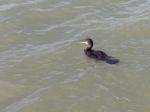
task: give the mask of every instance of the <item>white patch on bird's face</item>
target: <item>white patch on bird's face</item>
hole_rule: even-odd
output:
[[[82,42],[81,43],[88,45],[88,42],[84,41]]]

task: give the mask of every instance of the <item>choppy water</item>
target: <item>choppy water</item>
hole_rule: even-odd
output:
[[[150,110],[150,0],[1,0],[0,3],[0,112],[149,112]],[[106,51],[107,53],[120,59],[122,61],[117,65],[109,65],[103,62],[96,62],[93,60],[87,58],[83,53],[84,46],[79,44],[79,40],[83,39],[91,36],[95,42],[95,48]]]

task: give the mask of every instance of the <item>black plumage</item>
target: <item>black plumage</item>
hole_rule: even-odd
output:
[[[115,59],[114,57],[110,56],[107,55],[104,51],[98,50],[94,50],[92,49],[93,45],[93,43],[92,39],[89,38],[84,40],[80,43],[83,43],[87,45],[86,49],[84,49],[85,54],[89,57],[92,58],[99,60],[100,60],[104,61],[110,64],[115,64],[119,62],[119,59]]]

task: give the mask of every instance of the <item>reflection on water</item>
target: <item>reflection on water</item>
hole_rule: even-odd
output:
[[[150,43],[150,25],[150,0],[129,0],[125,1],[117,0],[96,0],[92,1],[88,0],[72,0],[68,1],[62,0],[53,0],[49,1],[45,0],[1,0],[0,3],[0,80],[0,112],[39,112],[43,111],[60,112],[148,112],[150,109],[149,105],[150,103],[150,83],[149,79],[150,53],[149,47]],[[101,49],[121,60],[120,64],[114,65],[110,65],[103,62],[97,62],[86,57],[83,52],[84,47],[79,42],[82,38],[92,37],[95,43],[95,49]]]

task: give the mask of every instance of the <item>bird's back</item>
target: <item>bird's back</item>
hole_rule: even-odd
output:
[[[85,50],[85,53],[88,57],[93,58],[100,60],[105,60],[105,59],[107,56],[108,55],[104,52],[99,50]]]
[[[88,57],[93,58],[98,60],[102,60],[106,62],[107,63],[111,64],[115,64],[119,62],[119,60],[111,56],[108,56],[105,52],[98,50],[84,50],[85,53]]]

